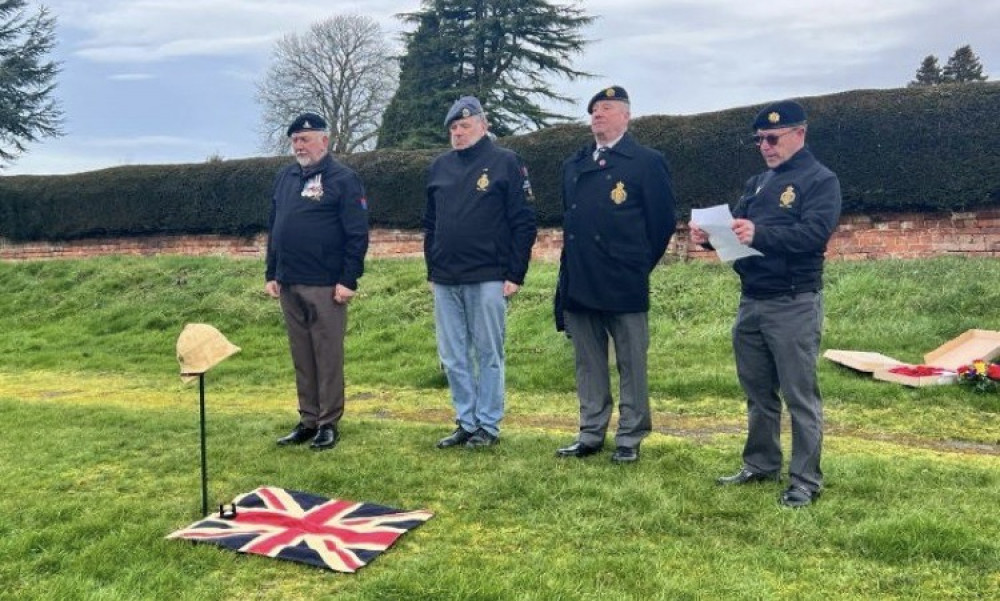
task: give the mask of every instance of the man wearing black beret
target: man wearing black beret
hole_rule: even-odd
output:
[[[498,442],[504,410],[505,382],[504,344],[507,303],[523,284],[537,232],[527,169],[515,152],[495,145],[488,134],[488,121],[479,100],[467,95],[454,102],[443,122],[449,132],[452,150],[437,157],[428,169],[426,207],[424,217],[424,254],[434,299],[435,325],[439,356],[448,380],[456,416],[457,429],[437,442],[438,449],[463,445],[467,448],[490,447]]]
[[[272,194],[266,263],[265,292],[280,301],[296,375],[299,422],[288,435],[278,440],[279,445],[300,444],[311,440],[310,447],[316,450],[331,449],[339,440],[338,423],[343,414],[345,397],[344,366],[344,338],[346,330],[347,305],[353,297],[364,268],[364,260],[368,245],[367,203],[362,182],[354,171],[334,159],[328,152],[329,140],[326,121],[315,113],[304,113],[296,118],[286,130],[297,162],[285,168],[277,175]]]
[[[734,267],[741,279],[741,301],[732,334],[738,377],[748,399],[748,433],[740,472],[716,480],[721,485],[738,485],[781,480],[782,454],[780,439],[782,396],[791,416],[792,455],[789,467],[789,486],[778,499],[783,506],[800,507],[811,504],[821,493],[823,480],[820,464],[823,433],[822,402],[816,375],[823,317],[822,275],[827,244],[838,224],[842,197],[838,177],[815,159],[805,144],[807,125],[806,112],[799,103],[787,99],[764,107],[753,120],[754,140],[769,170],[750,179],[735,207],[732,228],[740,241],[763,253],[735,261]],[[691,242],[708,246],[706,233],[691,222]]]
[[[613,407],[608,364],[608,341],[613,341],[620,379],[619,419],[612,462],[630,463],[638,460],[641,440],[650,433],[652,425],[648,397],[647,374],[649,287],[649,276],[664,254],[675,228],[675,205],[668,165],[661,152],[640,145],[627,130],[630,117],[629,96],[621,86],[612,86],[599,91],[588,103],[593,141],[562,163],[562,181],[564,245],[561,257],[555,304],[556,329],[565,329],[574,347],[577,390],[580,404],[580,426],[576,442],[557,450],[557,456],[582,458],[602,451]]]

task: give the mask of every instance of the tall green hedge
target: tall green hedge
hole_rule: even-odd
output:
[[[846,213],[967,210],[1000,204],[1000,82],[918,88],[858,91],[800,99],[810,115],[808,142],[815,154],[841,177]],[[64,176],[0,176],[0,237],[15,240],[51,240],[158,233],[213,233],[245,235],[265,229],[273,175],[292,159],[278,157],[209,162],[201,164],[120,167]],[[764,168],[756,148],[749,142],[749,124],[760,105],[690,116],[651,116],[634,119],[631,129],[641,142],[664,151],[672,167],[678,201],[678,217],[685,221],[690,209],[735,200],[745,179]],[[424,170],[438,151],[379,151],[341,157],[359,173],[367,187],[372,224],[380,227],[418,228],[424,203]],[[561,161],[591,138],[585,125],[564,125],[499,141],[520,153],[530,167],[540,225],[559,225],[561,218],[559,182]]]

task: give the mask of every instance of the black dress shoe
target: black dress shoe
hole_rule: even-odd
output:
[[[638,461],[639,457],[639,451],[638,447],[633,448],[631,447],[617,447],[615,451],[611,457],[611,461],[615,463],[630,463]]]
[[[720,477],[715,481],[719,485],[744,485],[753,483],[768,482],[776,482],[780,481],[780,474],[776,473],[766,473],[754,472],[744,467],[737,473],[731,476]]]
[[[437,448],[447,448],[466,443],[474,435],[460,427],[457,427],[453,433],[446,437],[439,440],[436,444]]]
[[[309,448],[315,450],[326,450],[334,447],[339,440],[339,432],[334,426],[330,425],[320,426]]]
[[[495,436],[480,428],[464,443],[467,448],[479,448],[492,446],[498,443],[499,435]]]
[[[576,441],[570,445],[556,450],[556,455],[560,457],[572,457],[583,458],[598,453],[603,449],[599,446],[592,446]]]
[[[309,428],[300,423],[287,435],[277,440],[277,444],[282,446],[286,445],[301,444],[314,438],[317,432],[316,428]]]
[[[803,486],[793,484],[786,489],[779,498],[779,503],[784,506],[793,508],[797,508],[807,506],[813,503],[820,496],[821,492],[819,489],[815,490],[810,490]]]

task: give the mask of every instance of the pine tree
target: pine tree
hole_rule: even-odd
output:
[[[940,85],[943,81],[941,67],[939,66],[937,57],[933,55],[929,55],[923,59],[920,68],[917,70],[914,81],[909,82],[908,87],[919,87]]]
[[[378,147],[405,146],[415,147],[447,144],[447,136],[442,121],[451,103],[462,95],[476,95],[489,115],[493,132],[502,136],[567,121],[568,117],[543,108],[541,102],[572,102],[571,98],[556,93],[546,81],[551,75],[571,79],[590,76],[569,66],[570,57],[582,51],[585,41],[578,31],[594,19],[572,5],[561,5],[542,0],[423,0],[423,9],[399,16],[417,28],[404,36],[407,54],[401,61],[400,85],[384,119]]]
[[[423,148],[447,145],[448,137],[443,126],[444,116],[451,103],[460,96],[455,90],[454,66],[458,61],[442,37],[440,16],[436,13],[428,12],[419,15],[419,24],[415,31],[406,35],[408,52],[400,60],[399,85],[384,114],[378,140],[378,148]]]
[[[0,4],[0,163],[13,161],[26,150],[26,145],[42,138],[61,135],[62,112],[52,95],[59,66],[54,62],[44,60],[55,46],[55,20],[44,6],[32,15],[25,13],[26,0],[2,0]]]
[[[978,56],[972,50],[970,45],[965,45],[955,50],[954,54],[950,57],[942,72],[942,77],[945,82],[950,83],[962,83],[982,81],[986,80],[987,76],[982,73],[983,67]]]

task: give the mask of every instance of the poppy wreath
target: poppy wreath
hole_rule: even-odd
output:
[[[957,371],[958,375],[958,382],[971,387],[978,392],[1000,392],[1000,363],[992,362],[988,362],[982,359],[978,359],[967,365],[960,366]]]

